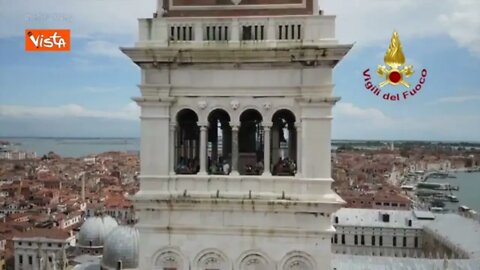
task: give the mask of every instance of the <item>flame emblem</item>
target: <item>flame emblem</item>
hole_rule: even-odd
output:
[[[382,82],[378,85],[383,88],[385,85],[390,84],[395,86],[401,84],[408,88],[410,87],[410,84],[403,79],[410,77],[414,72],[413,65],[406,65],[402,68],[401,68],[405,63],[405,57],[399,37],[398,33],[395,31],[391,39],[389,47],[384,57],[384,63],[390,67],[388,68],[383,65],[379,65],[377,70],[377,74],[382,77],[385,77],[385,81]]]

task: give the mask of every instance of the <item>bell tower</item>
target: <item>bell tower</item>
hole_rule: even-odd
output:
[[[329,216],[345,202],[331,190],[331,136],[332,108],[339,99],[333,95],[332,71],[335,66],[349,51],[353,45],[339,43],[335,37],[335,17],[323,15],[316,0],[159,0],[154,18],[139,19],[139,39],[133,47],[121,49],[141,68],[140,97],[133,98],[141,108],[141,161],[140,190],[133,198],[139,220],[137,225],[140,235],[140,269],[166,269],[170,270],[213,269],[330,270],[331,239],[334,229]]]

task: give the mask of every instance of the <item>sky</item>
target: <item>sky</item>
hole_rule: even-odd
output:
[[[320,6],[327,15],[336,15],[336,30],[339,43],[354,44],[353,50],[334,68],[335,94],[343,99],[334,107],[333,139],[344,139],[480,141],[480,87],[477,81],[480,71],[480,0],[320,0]],[[137,37],[137,17],[151,17],[155,10],[156,0],[0,0],[0,136],[107,137],[140,137],[139,110],[131,98],[140,94],[137,86],[140,81],[140,69],[117,49],[133,45]],[[382,63],[394,29],[399,33],[407,63],[414,66],[415,73],[407,80],[414,86],[418,81],[422,69],[427,69],[428,73],[425,84],[416,95],[400,101],[387,101],[365,89],[363,71],[370,67],[373,82],[378,83],[383,80],[375,74],[376,66]],[[70,28],[72,32],[72,50],[68,53],[30,53],[24,51],[24,30],[28,28]],[[407,88],[387,86],[383,91],[402,94]]]

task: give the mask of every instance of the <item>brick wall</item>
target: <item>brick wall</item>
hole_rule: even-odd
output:
[[[164,16],[169,17],[230,17],[243,16],[259,16],[294,15],[309,15],[313,14],[313,1],[317,0],[305,0],[306,4],[305,7],[292,8],[280,8],[273,5],[292,4],[296,4],[302,6],[303,0],[242,0],[240,4],[241,9],[234,5],[231,0],[173,0],[173,7],[183,7],[196,6],[191,10],[187,9],[177,10],[169,6],[170,0],[164,0],[164,8],[169,12]],[[272,8],[259,8],[255,5],[272,5]],[[222,6],[222,9],[212,9],[212,6]],[[250,6],[247,8],[244,6]]]

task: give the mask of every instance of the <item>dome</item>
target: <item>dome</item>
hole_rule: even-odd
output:
[[[107,215],[100,216],[92,217],[88,218],[81,227],[78,236],[78,246],[87,247],[94,247],[103,246],[105,238],[112,230],[118,226],[117,222],[111,217]]]
[[[103,269],[117,269],[117,266],[120,260],[121,262],[122,269],[137,269],[139,262],[139,234],[136,228],[124,226],[120,226],[115,229],[110,233],[105,241],[104,246],[102,262],[101,264]]]

